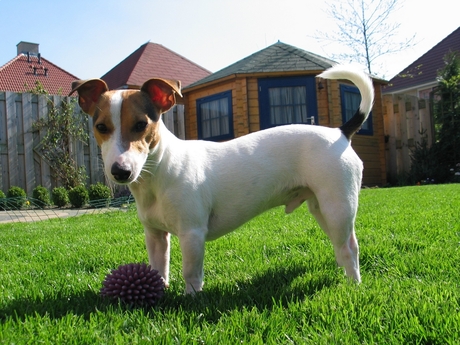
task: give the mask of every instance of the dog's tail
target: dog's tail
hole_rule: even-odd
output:
[[[368,75],[363,71],[353,66],[340,65],[336,65],[317,76],[326,79],[345,79],[349,80],[355,84],[359,90],[361,95],[361,102],[359,107],[353,117],[339,128],[349,141],[353,135],[359,130],[370,114],[374,100],[374,90],[372,81]]]

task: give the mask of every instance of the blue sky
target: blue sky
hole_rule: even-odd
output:
[[[325,13],[325,2],[302,0],[234,0],[230,1],[216,0],[169,0],[165,1],[149,0],[81,0],[77,1],[25,0],[0,0],[0,66],[16,56],[16,45],[21,41],[39,43],[42,56],[82,79],[102,76],[140,46],[149,41],[160,44],[213,72],[218,70],[274,43],[278,40],[326,57],[341,48],[336,45],[325,45],[311,37],[318,29],[325,33],[334,28],[334,23]],[[418,44],[413,48],[387,58],[379,74],[389,79],[426,52],[460,25],[457,8],[454,0],[438,0],[434,2],[422,2],[418,0],[402,0],[403,9],[393,14],[393,20],[401,24],[400,33],[402,38],[416,33]]]

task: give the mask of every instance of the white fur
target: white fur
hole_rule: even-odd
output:
[[[144,226],[146,243],[150,265],[159,271],[167,283],[169,279],[169,234],[178,235],[183,256],[183,272],[187,294],[202,290],[203,282],[203,268],[205,241],[216,239],[230,232],[257,215],[273,207],[284,205],[287,214],[306,201],[310,211],[331,240],[338,264],[345,267],[346,275],[360,282],[358,247],[354,227],[362,176],[363,164],[340,129],[306,125],[287,125],[257,132],[223,143],[203,141],[181,141],[169,132],[160,119],[159,124],[160,141],[147,157],[130,152],[121,152],[117,135],[102,145],[103,159],[110,177],[110,168],[114,162],[129,166],[138,177],[129,186],[136,200],[139,218]],[[373,98],[372,82],[364,73],[337,67],[322,74],[324,78],[351,79],[359,88],[363,97],[360,108],[367,116],[372,106]],[[119,99],[112,103],[114,117],[119,113]]]

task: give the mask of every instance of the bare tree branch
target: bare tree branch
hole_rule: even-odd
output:
[[[373,73],[379,59],[385,56],[399,52],[415,45],[415,34],[402,40],[397,40],[401,23],[396,23],[391,21],[392,14],[396,11],[402,8],[401,0],[331,0],[327,5],[326,14],[334,20],[337,26],[336,30],[329,32],[317,31],[314,38],[326,43],[340,43],[345,49],[339,53],[332,55],[334,59],[345,62],[356,62],[366,66],[369,73]]]

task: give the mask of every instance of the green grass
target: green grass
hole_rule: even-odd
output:
[[[172,242],[171,286],[157,306],[151,309],[134,309],[105,301],[98,295],[105,275],[121,264],[147,261],[142,228],[134,211],[112,213],[51,220],[42,222],[0,225],[0,344],[341,344],[457,344],[460,336],[460,185],[448,185],[362,190],[357,225],[357,235],[360,242],[362,283],[358,285],[348,281],[341,270],[336,268],[330,243],[303,206],[287,217],[281,208],[270,211],[250,222],[237,231],[207,245],[205,264],[205,291],[194,298],[183,295],[183,282],[181,276],[181,255],[176,237]]]

